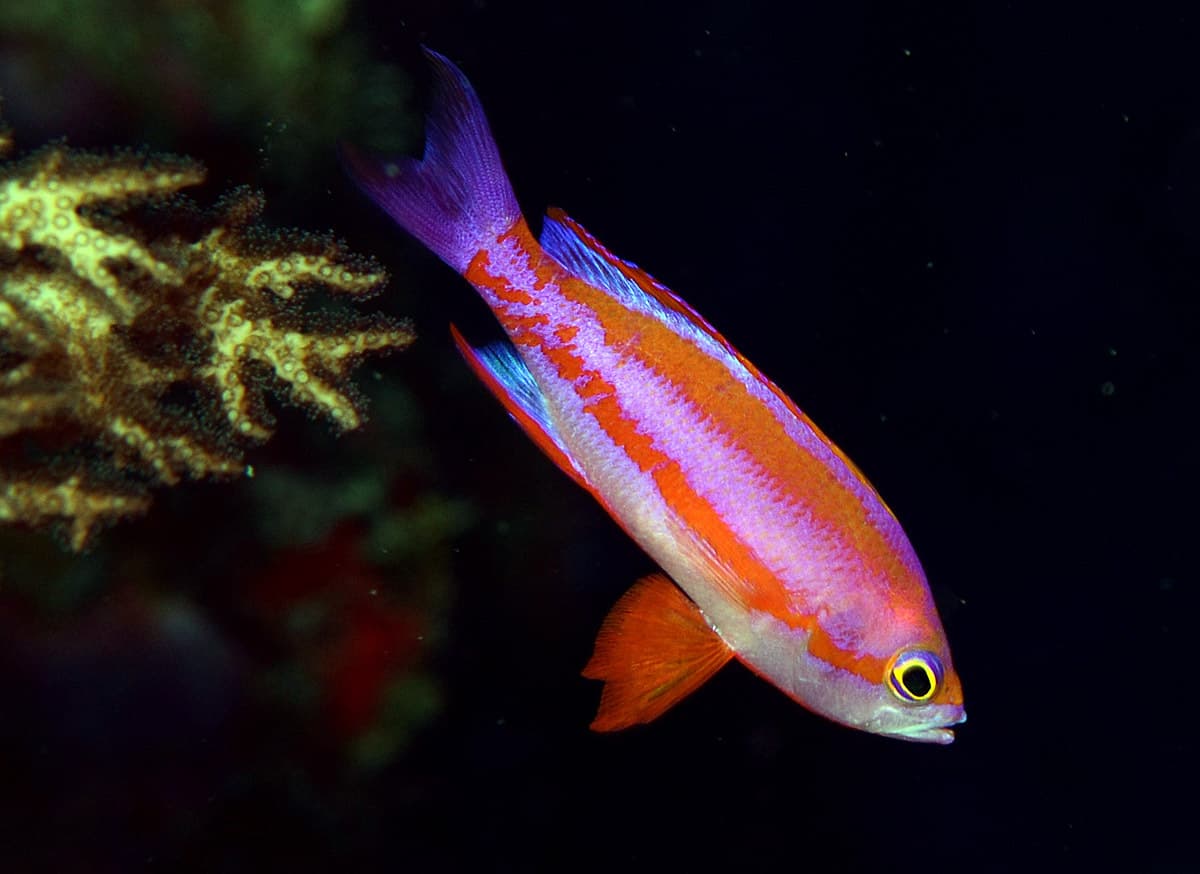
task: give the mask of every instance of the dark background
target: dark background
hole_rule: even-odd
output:
[[[346,26],[363,34],[372,54],[409,72],[415,109],[428,79],[417,47],[425,42],[461,65],[480,93],[520,200],[531,219],[552,203],[679,292],[778,384],[864,469],[903,522],[927,569],[962,676],[970,719],[949,748],[886,741],[823,722],[736,665],[653,725],[606,737],[587,731],[600,689],[578,676],[605,610],[652,563],[518,432],[455,356],[445,327],[452,319],[478,340],[498,332],[467,285],[396,230],[339,175],[331,152],[308,188],[274,181],[253,153],[204,136],[172,142],[231,178],[264,186],[281,222],[326,227],[387,263],[398,291],[380,306],[414,317],[421,341],[376,369],[381,379],[406,386],[421,405],[425,489],[472,503],[474,521],[444,546],[452,586],[423,667],[441,688],[438,710],[390,760],[364,773],[331,754],[275,756],[290,730],[231,692],[217,711],[167,677],[172,716],[150,705],[154,737],[173,730],[179,739],[147,759],[122,720],[71,730],[73,694],[18,673],[5,738],[13,865],[78,870],[778,870],[823,871],[1195,870],[1196,691],[1195,446],[1200,234],[1200,19],[1185,5],[867,3],[616,3],[369,3],[352,7]],[[158,585],[191,598],[230,648],[254,652],[230,618],[237,591],[192,566]],[[197,486],[163,497],[158,532],[222,506],[221,486]],[[139,786],[169,760],[171,815],[147,815]],[[137,122],[87,127],[73,142],[138,144]],[[143,520],[112,531],[106,549],[152,539]],[[78,809],[77,786],[110,771],[97,802]],[[189,525],[184,549],[209,555],[208,539]],[[314,437],[332,455],[364,446]],[[271,444],[256,465],[288,452]]]

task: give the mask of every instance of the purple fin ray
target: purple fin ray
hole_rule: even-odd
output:
[[[472,347],[472,351],[481,367],[491,374],[496,383],[506,391],[508,399],[535,422],[565,453],[566,449],[552,421],[543,395],[528,367],[508,341],[499,341],[480,347]]]
[[[654,314],[683,334],[706,335],[733,352],[724,339],[688,304],[635,264],[615,256],[588,232],[559,209],[551,209],[545,217],[539,241],[544,250],[575,276],[607,292],[631,308]]]
[[[638,283],[623,273],[615,263],[619,260],[593,240],[582,236],[575,223],[559,210],[551,209],[544,218],[539,241],[544,250],[575,276],[607,291],[627,303],[649,301],[650,297]],[[620,261],[631,269],[641,272],[635,265]]]
[[[521,214],[478,97],[464,74],[444,56],[425,48],[434,73],[431,104],[426,126],[426,144],[423,159],[404,157],[387,160],[371,157],[348,145],[341,147],[345,166],[358,185],[401,226],[461,274],[482,246],[511,227]]]
[[[530,370],[512,345],[504,341],[479,348],[470,346],[453,325],[451,329],[457,347],[474,371],[504,405],[512,417],[544,452],[565,472],[584,488],[595,494],[594,490],[576,463],[554,423],[543,394]]]

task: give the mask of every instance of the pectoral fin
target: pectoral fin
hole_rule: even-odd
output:
[[[698,607],[665,575],[655,574],[639,580],[613,607],[601,627],[592,657],[583,672],[586,677],[605,681],[599,711],[590,728],[597,731],[612,731],[653,720],[699,687],[733,657],[732,651],[706,621]]]

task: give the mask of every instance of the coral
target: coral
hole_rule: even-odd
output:
[[[365,353],[405,347],[412,339],[410,328],[381,316],[362,318],[339,313],[305,314],[298,305],[305,289],[317,286],[358,298],[380,289],[386,277],[372,262],[349,255],[333,239],[294,231],[269,233],[256,223],[263,205],[259,195],[239,190],[205,214],[178,196],[179,189],[202,182],[205,170],[192,160],[125,153],[103,156],[54,145],[0,169],[0,521],[67,523],[71,548],[82,549],[96,525],[146,509],[150,485],[178,483],[182,477],[233,476],[245,470],[241,447],[270,437],[274,423],[264,403],[268,385],[347,431],[363,421],[346,377]]]

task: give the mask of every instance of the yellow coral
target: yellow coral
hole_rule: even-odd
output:
[[[323,410],[341,429],[354,429],[362,421],[354,403],[338,385],[352,364],[366,352],[387,348],[401,340],[396,327],[382,324],[326,336],[315,336],[279,323],[277,307],[254,306],[256,301],[293,300],[298,288],[315,283],[327,284],[349,294],[370,293],[380,286],[385,277],[375,266],[355,264],[340,256],[333,242],[310,237],[309,244],[320,248],[307,253],[292,250],[283,254],[248,251],[237,226],[216,228],[195,246],[197,250],[219,267],[219,280],[206,288],[199,302],[204,332],[210,341],[211,357],[199,372],[221,388],[221,398],[231,427],[247,437],[263,438],[270,429],[260,418],[242,377],[248,361],[265,365],[279,381],[288,384],[292,398],[299,404]],[[241,223],[258,214],[262,201],[245,193],[229,210]],[[248,298],[245,288],[255,292]]]
[[[102,291],[121,318],[129,320],[145,302],[133,297],[110,272],[109,262],[128,261],[161,281],[171,283],[179,282],[178,272],[139,241],[123,234],[105,230],[88,221],[82,211],[99,203],[162,198],[204,179],[203,169],[195,162],[171,160],[106,159],[88,155],[73,155],[62,145],[42,150],[0,183],[0,244],[18,251],[33,246],[56,252],[68,260],[72,276]],[[105,313],[97,322],[81,322],[80,326],[93,334],[105,332],[112,324]],[[52,312],[55,306],[74,304],[74,296],[51,295],[41,308]]]
[[[69,522],[68,544],[77,551],[83,548],[95,526],[146,511],[150,502],[148,496],[136,494],[122,494],[109,487],[94,488],[88,485],[80,475],[72,475],[60,482],[12,481],[0,484],[0,522],[19,522],[32,525],[63,519]]]
[[[273,431],[263,396],[266,373],[296,402],[327,417],[342,430],[357,427],[362,420],[346,379],[353,364],[367,352],[401,348],[412,341],[410,328],[377,315],[368,319],[328,318],[326,330],[316,332],[293,304],[301,288],[319,286],[357,296],[379,290],[386,277],[375,265],[348,255],[333,240],[297,232],[266,234],[254,223],[263,205],[259,196],[243,192],[230,200],[191,239],[170,224],[172,216],[197,217],[192,206],[163,210],[154,227],[125,217],[131,206],[174,198],[182,187],[203,181],[203,168],[189,160],[121,154],[104,157],[53,146],[0,172],[0,458],[18,460],[0,468],[0,520],[40,524],[52,518],[69,522],[71,547],[82,548],[95,525],[146,509],[145,489],[156,483],[175,484],[182,476],[237,475],[244,467],[239,441],[267,439]],[[193,390],[200,407],[180,411],[163,402],[168,391],[187,385]],[[44,461],[63,458],[64,441],[77,461],[65,475],[49,479]]]

